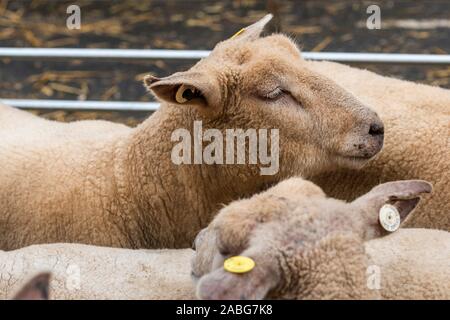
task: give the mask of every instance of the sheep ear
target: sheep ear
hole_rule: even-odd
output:
[[[260,35],[269,21],[273,18],[273,14],[268,14],[255,23],[247,27],[242,29],[232,36],[230,40],[233,41],[252,41],[257,39],[261,36]]]
[[[219,87],[213,75],[209,75],[199,72],[187,71],[185,72],[180,72],[164,78],[159,78],[149,75],[144,78],[144,84],[149,90],[153,92],[156,97],[161,100],[172,104],[190,106],[196,106],[202,108],[211,108],[219,106],[221,100]]]
[[[33,278],[18,292],[14,298],[14,300],[49,300],[49,287],[50,273],[41,273]]]
[[[236,274],[230,273],[220,268],[202,277],[198,283],[197,288],[197,298],[205,300],[259,300],[264,299],[269,291],[273,286],[271,279],[271,277],[262,272],[254,270],[244,274]]]
[[[404,221],[415,208],[419,202],[421,194],[432,192],[432,187],[430,183],[422,180],[406,180],[402,181],[397,181],[381,184],[375,187],[369,192],[354,201],[352,205],[356,210],[357,214],[361,212],[364,215],[366,226],[363,226],[366,240],[386,234],[390,231],[394,231],[398,228],[393,220],[392,230],[387,230],[390,228],[380,216],[380,210],[386,208],[393,207],[394,213],[398,212],[400,223]]]
[[[280,272],[278,264],[273,262],[278,260],[272,255],[273,251],[272,248],[268,248],[263,245],[258,245],[250,248],[242,253],[243,256],[250,257],[255,261],[255,265],[253,269],[245,273],[233,273],[226,271],[223,265],[215,269],[211,272],[203,276],[199,281],[197,287],[197,295],[199,299],[214,300],[257,300],[264,299],[270,291],[277,286],[280,281]]]

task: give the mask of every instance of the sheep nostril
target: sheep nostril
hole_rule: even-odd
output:
[[[370,126],[369,131],[369,135],[374,136],[379,136],[384,134],[384,126],[381,124],[376,123],[372,123]]]
[[[218,248],[219,253],[223,256],[225,257],[226,256],[230,255],[230,251],[223,248]]]

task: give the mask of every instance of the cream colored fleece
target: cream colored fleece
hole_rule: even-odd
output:
[[[28,279],[40,272],[51,271],[50,294],[50,299],[195,299],[194,286],[190,277],[190,260],[193,250],[133,250],[90,246],[77,244],[51,244],[47,245],[36,245],[9,252],[0,252],[0,299],[12,298]]]
[[[135,250],[98,247],[75,244],[52,244],[32,246],[9,252],[0,252],[0,299],[11,298],[29,278],[42,271],[52,271],[50,294],[50,299],[195,299],[195,287],[190,275],[192,250]],[[367,293],[367,288],[354,288],[355,292],[365,292],[364,297],[380,295],[382,299],[450,299],[450,233],[443,231],[419,229],[401,229],[397,232],[386,237],[366,242],[365,249],[368,259],[358,259],[354,261],[369,261],[362,267],[363,273],[368,266],[378,266],[380,271],[381,288],[371,294]],[[323,281],[316,284],[316,298],[337,297],[342,288],[332,284],[339,284],[350,287],[354,286],[353,280],[359,278],[361,266],[344,263],[350,257],[337,251],[326,270],[335,270],[330,274],[313,276]],[[336,279],[340,274],[344,265],[347,279],[350,283],[344,284]],[[339,262],[336,269],[331,267],[337,258],[345,260]],[[309,263],[320,265],[320,261],[310,261]],[[360,250],[355,247],[357,256]],[[363,280],[363,286],[368,282]]]
[[[381,272],[381,296],[385,299],[450,299],[450,233],[445,231],[422,229],[401,229],[388,237],[372,240],[365,243],[365,249],[371,261],[370,263],[379,267]]]
[[[332,79],[377,112],[385,124],[385,142],[381,153],[362,170],[339,170],[330,174],[324,174],[311,178],[330,196],[347,200],[351,200],[363,194],[379,183],[405,179],[422,179],[433,183],[433,194],[422,202],[404,226],[441,229],[450,231],[450,90],[381,76],[368,71],[330,62],[308,62],[307,67]]]
[[[378,185],[369,192],[350,203],[327,197],[319,187],[304,179],[294,178],[286,180],[264,192],[247,199],[236,201],[221,210],[209,226],[200,233],[195,241],[196,253],[193,260],[193,275],[200,279],[197,288],[198,297],[205,299],[260,299],[264,298],[293,299],[450,299],[450,233],[445,231],[402,228],[389,235],[379,222],[379,211],[387,204],[396,208],[402,220],[413,211],[420,198],[431,192],[431,184],[421,180],[403,180]],[[255,268],[251,271],[240,276],[224,271],[222,265],[226,258],[237,255],[249,257],[255,261]]]

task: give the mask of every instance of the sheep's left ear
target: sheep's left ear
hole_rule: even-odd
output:
[[[230,273],[220,268],[202,277],[199,281],[197,287],[197,298],[204,300],[263,300],[274,285],[272,281],[271,275],[266,274],[261,270],[257,270],[256,268],[248,273],[238,274]]]
[[[157,98],[168,103],[183,106],[193,106],[205,111],[210,111],[219,107],[221,100],[221,94],[217,79],[215,78],[213,74],[208,74],[201,72],[187,71],[185,72],[180,72],[164,78],[159,78],[149,75],[144,78],[144,83],[147,88],[154,93]]]
[[[255,263],[254,268],[244,273],[233,273],[226,271],[222,262],[220,266],[216,260],[213,264],[218,266],[211,272],[203,276],[199,281],[197,287],[197,296],[199,299],[212,300],[260,300],[266,298],[269,292],[280,284],[281,272],[277,263],[273,262],[278,260],[274,255],[273,248],[267,247],[263,244],[259,243],[241,253],[241,255],[252,259]]]
[[[415,208],[419,202],[421,194],[432,192],[432,187],[430,183],[422,180],[404,180],[385,183],[374,187],[371,191],[352,202],[351,205],[353,207],[352,214],[361,215],[365,225],[362,226],[364,237],[367,240],[387,234],[396,230],[399,226]],[[359,215],[354,218],[360,218]]]
[[[13,299],[16,300],[49,300],[49,289],[50,273],[41,273],[30,280],[16,295]]]

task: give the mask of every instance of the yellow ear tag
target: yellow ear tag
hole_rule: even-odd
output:
[[[242,256],[235,256],[229,258],[224,261],[224,269],[229,272],[232,273],[246,273],[252,270],[255,266],[255,262],[250,258]]]
[[[188,101],[188,99],[184,98],[183,95],[185,90],[190,88],[185,85],[184,84],[180,86],[176,93],[175,99],[178,103],[182,104]]]
[[[238,36],[245,31],[245,28],[243,28],[241,29],[233,35],[230,39],[232,39]]]

